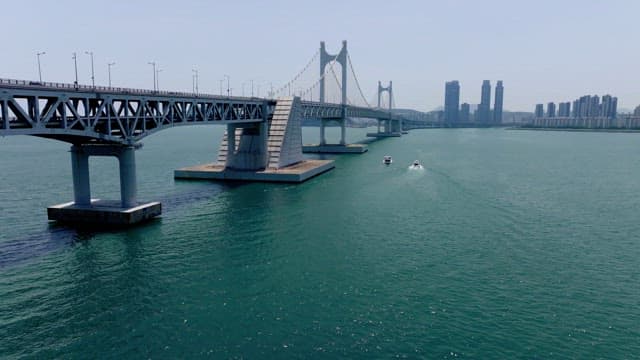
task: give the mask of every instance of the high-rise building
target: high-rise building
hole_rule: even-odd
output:
[[[445,83],[445,96],[444,115],[444,119],[445,123],[451,124],[458,123],[460,90],[460,86],[458,81],[451,81]]]
[[[459,119],[461,123],[469,123],[471,119],[470,118],[470,104],[466,103],[462,103],[460,108]]]
[[[555,103],[551,102],[550,101],[547,105],[547,117],[555,117],[556,115],[556,108]]]
[[[558,105],[558,114],[557,112],[558,117],[569,117],[570,115],[571,102],[560,102]]]
[[[502,124],[503,102],[503,92],[504,92],[502,79],[497,82],[495,90],[495,98],[494,103],[493,120],[494,124]]]
[[[542,109],[542,104],[536,104],[535,117],[568,117],[585,119],[586,118],[602,117],[610,119],[617,119],[617,98],[608,94],[601,97],[597,95],[585,95],[571,102],[559,102],[556,114],[556,107],[554,103],[549,103],[545,114]]]
[[[490,107],[491,89],[491,85],[489,80],[484,80],[482,84],[481,93],[481,101],[476,112],[477,114],[477,121],[482,124],[488,124],[490,121]]]
[[[601,115],[600,106],[600,99],[598,95],[595,95],[590,97],[590,101],[589,105],[588,116],[592,117],[596,117]]]

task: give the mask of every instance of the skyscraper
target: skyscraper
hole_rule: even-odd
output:
[[[503,83],[500,79],[497,83],[495,91],[494,109],[493,114],[493,124],[502,124],[503,102]]]
[[[484,80],[482,85],[481,92],[481,101],[478,108],[477,112],[478,116],[478,122],[482,124],[488,124],[490,119],[490,107],[491,89],[491,85],[489,80]]]
[[[549,102],[547,105],[547,117],[555,117],[556,115],[556,106],[554,102]]]
[[[544,111],[543,104],[536,104],[535,111],[535,116],[536,118],[540,118],[544,117]]]
[[[444,119],[445,123],[449,124],[453,124],[458,122],[459,116],[459,108],[460,86],[458,81],[451,81],[445,83],[445,96],[444,115]]]
[[[461,123],[470,123],[470,104],[466,103],[462,103],[460,108],[459,119]]]

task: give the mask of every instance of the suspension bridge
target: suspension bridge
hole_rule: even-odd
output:
[[[378,81],[378,88],[371,99],[367,99],[360,85],[344,40],[340,53],[333,55],[327,53],[324,42],[302,70],[281,87],[271,91],[267,98],[222,96],[204,94],[56,83],[0,79],[0,136],[27,135],[63,141],[71,144],[71,157],[74,201],[48,207],[48,219],[66,222],[129,225],[149,219],[161,213],[161,204],[157,202],[139,202],[137,198],[135,151],[140,148],[142,139],[158,131],[177,126],[211,124],[227,126],[215,163],[175,170],[175,178],[262,181],[300,182],[333,168],[333,160],[305,160],[302,152],[365,152],[366,145],[345,143],[347,120],[356,118],[377,120],[377,131],[366,135],[377,138],[401,136],[408,129],[430,127],[428,123],[395,114],[392,83],[384,87]],[[92,199],[89,178],[89,160],[90,156],[113,156],[119,160],[121,199],[111,201]],[[319,144],[302,147],[301,124],[306,118],[320,122]],[[341,127],[340,141],[336,144],[327,144],[324,128],[333,123]],[[354,90],[348,92],[347,84],[354,84]],[[317,65],[321,72],[313,74]]]

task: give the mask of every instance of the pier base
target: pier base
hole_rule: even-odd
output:
[[[112,201],[95,199],[91,199],[91,205],[77,205],[73,202],[56,205],[47,208],[48,219],[65,223],[80,224],[96,224],[106,226],[127,226],[143,222],[151,219],[161,214],[161,203],[157,202],[151,202],[126,208],[123,208],[120,201]]]
[[[174,177],[177,179],[193,179],[212,180],[235,181],[285,182],[290,183],[301,183],[315,176],[330,170],[335,167],[333,160],[304,160],[304,161],[278,169],[269,168],[264,170],[254,171],[226,169],[222,165],[214,164],[206,164],[183,168],[174,171]]]
[[[377,133],[373,132],[375,133],[367,133],[366,136],[369,137],[379,138],[394,137],[401,137],[402,134],[400,133]]]
[[[363,144],[348,144],[344,145],[336,144],[327,144],[323,145],[315,144],[309,144],[307,145],[303,145],[303,153],[327,153],[334,154],[351,153],[355,153],[360,154],[368,151],[367,145]]]

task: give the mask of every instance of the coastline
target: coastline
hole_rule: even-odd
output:
[[[521,130],[544,131],[553,131],[576,132],[593,132],[616,133],[640,133],[640,129],[591,129],[569,128],[536,128],[530,127],[532,128],[524,127],[508,127],[504,130]]]

